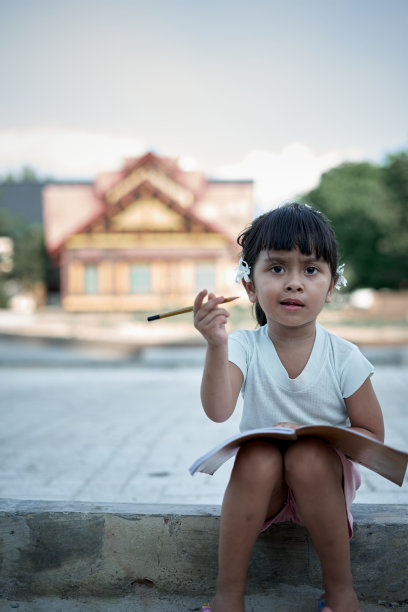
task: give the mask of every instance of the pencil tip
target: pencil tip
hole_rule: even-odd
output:
[[[148,317],[147,316],[147,321],[151,321],[155,320],[160,319],[160,315],[153,315]]]

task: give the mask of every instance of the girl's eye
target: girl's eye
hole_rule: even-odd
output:
[[[307,275],[313,275],[317,273],[318,271],[318,269],[316,267],[312,266],[308,266],[305,271]]]
[[[279,265],[274,265],[271,269],[272,272],[276,274],[281,274],[284,270],[283,266]]]

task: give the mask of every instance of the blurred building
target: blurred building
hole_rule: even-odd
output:
[[[99,174],[93,184],[46,185],[43,190],[43,215],[47,250],[61,268],[61,302],[64,308],[71,311],[127,311],[145,309],[158,309],[169,306],[190,304],[199,289],[206,288],[221,294],[230,294],[237,258],[236,236],[253,218],[253,181],[211,180],[202,173],[182,170],[175,159],[165,158],[149,153],[142,157],[128,160],[120,171]]]

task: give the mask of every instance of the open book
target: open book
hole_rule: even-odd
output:
[[[226,461],[237,453],[240,446],[250,440],[257,439],[295,440],[305,437],[315,437],[327,442],[342,452],[352,460],[374,471],[391,481],[401,486],[403,482],[408,462],[408,453],[388,446],[368,436],[345,427],[341,427],[322,425],[307,425],[295,428],[275,427],[257,429],[243,432],[230,438],[205,454],[194,462],[190,469],[190,473],[200,472],[212,474]]]

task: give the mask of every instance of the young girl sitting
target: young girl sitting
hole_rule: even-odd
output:
[[[338,268],[338,249],[332,229],[322,214],[308,206],[294,203],[279,207],[257,218],[237,239],[242,251],[237,280],[242,281],[250,301],[255,307],[259,327],[254,330],[239,330],[228,337],[226,328],[229,312],[220,307],[223,297],[202,291],[197,295],[194,306],[194,325],[208,342],[201,392],[202,404],[208,417],[217,423],[227,420],[234,411],[240,390],[244,399],[241,430],[272,426],[291,426],[313,424],[346,426],[383,441],[384,433],[382,413],[370,380],[374,369],[354,345],[325,330],[316,320],[325,303],[330,302],[333,290],[342,278]],[[259,533],[273,523],[292,521],[306,526],[319,556],[325,591],[322,612],[355,612],[359,606],[351,575],[349,539],[352,533],[352,519],[350,507],[360,482],[359,470],[345,455],[319,439],[309,438],[282,445],[268,441],[254,440],[243,445],[237,454],[222,506],[218,554],[219,566],[215,595],[210,606],[201,608],[213,612],[244,612],[244,596],[247,571],[253,548]]]

